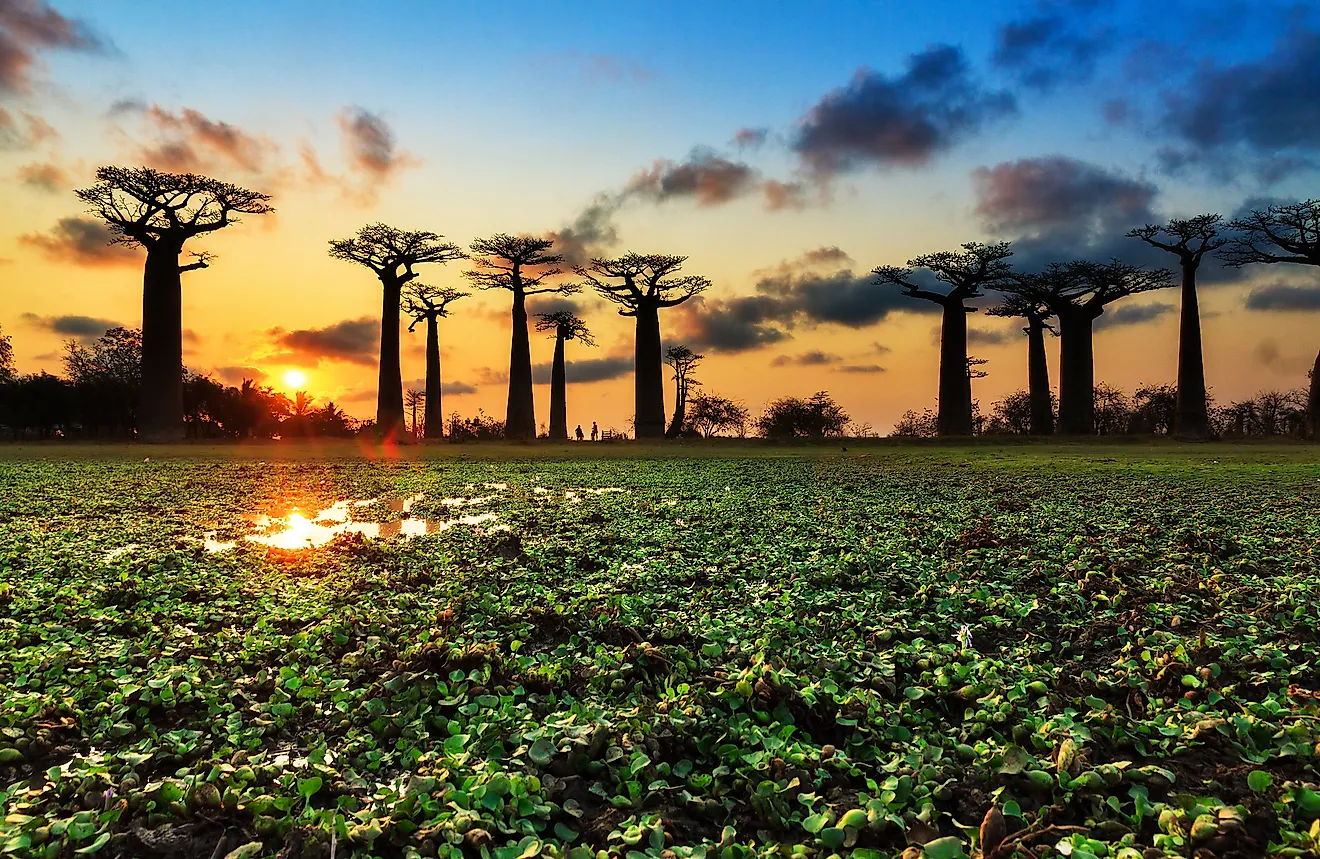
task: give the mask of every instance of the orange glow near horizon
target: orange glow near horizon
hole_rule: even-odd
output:
[[[294,369],[289,369],[283,375],[283,382],[288,389],[296,391],[303,390],[307,380],[306,374],[300,370]]]

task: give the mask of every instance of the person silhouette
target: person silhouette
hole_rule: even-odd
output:
[[[599,431],[596,422],[593,421],[591,433],[591,439],[593,442],[597,441]]]
[[[581,424],[577,425],[575,433],[577,441],[582,441],[584,437],[582,426],[580,425]]]

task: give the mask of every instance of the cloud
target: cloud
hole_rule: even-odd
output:
[[[1158,191],[1156,186],[1144,180],[1133,179],[1086,162],[1060,155],[1050,155],[996,164],[992,167],[978,167],[972,173],[972,181],[977,200],[976,211],[992,230],[1033,231],[1058,227],[1121,230],[1152,220],[1151,204]]]
[[[526,304],[526,310],[530,318],[538,314],[549,314],[559,312],[567,312],[581,315],[583,311],[581,301],[576,299],[554,294],[550,295],[539,295],[528,298]],[[501,316],[507,318],[510,314],[506,311]]]
[[[1248,309],[1262,311],[1320,311],[1320,285],[1299,285],[1275,283],[1254,288],[1248,295],[1245,305]]]
[[[1016,114],[1016,101],[1009,92],[986,90],[974,79],[961,49],[947,45],[936,45],[908,58],[908,69],[901,75],[892,77],[864,69],[857,72],[850,83],[825,95],[800,121],[792,147],[812,172],[822,177],[866,166],[920,167],[962,141],[979,133],[986,124]]]
[[[869,374],[886,372],[886,368],[877,364],[850,364],[840,366],[836,369],[840,372],[859,374]]]
[[[634,369],[634,358],[630,356],[608,356],[604,357],[565,362],[565,382],[581,384],[608,380],[630,375]],[[551,381],[552,363],[546,362],[532,365],[533,379],[538,384],[547,384]]]
[[[1093,327],[1097,330],[1116,328],[1140,324],[1158,319],[1172,313],[1177,309],[1174,305],[1166,303],[1150,303],[1148,304],[1125,304],[1112,309],[1108,309],[1099,317],[1095,321]]]
[[[0,151],[29,149],[58,138],[58,134],[53,127],[40,116],[26,111],[19,111],[17,115],[0,106]]]
[[[31,89],[33,69],[41,52],[54,49],[93,51],[102,50],[102,43],[81,20],[64,16],[43,0],[3,0],[0,4],[0,92],[26,93]]]
[[[48,259],[59,262],[69,262],[85,266],[128,265],[140,265],[142,256],[140,250],[120,244],[110,244],[114,237],[103,222],[87,217],[67,217],[59,220],[53,228],[46,233],[31,233],[20,236],[18,240],[20,244],[40,249]]]
[[[750,128],[744,127],[737,130],[734,135],[732,142],[739,150],[760,148],[768,140],[770,133],[769,128]]]
[[[288,331],[281,328],[273,328],[268,332],[276,345],[288,351],[285,355],[272,356],[271,361],[308,361],[315,365],[322,360],[339,361],[363,365],[373,365],[379,360],[380,322],[367,316],[358,319],[344,320],[322,328],[313,328]]]
[[[759,172],[745,163],[732,161],[706,150],[695,150],[683,163],[657,159],[650,168],[637,173],[625,187],[625,194],[644,196],[659,201],[680,197],[695,198],[699,204],[708,206],[722,204],[742,195],[755,186]]]
[[[255,383],[260,384],[269,376],[266,372],[258,368],[248,366],[228,365],[214,368],[213,373],[223,381],[234,386],[238,386],[245,380],[251,380]]]
[[[228,122],[211,119],[196,109],[183,107],[175,111],[154,104],[147,106],[134,102],[124,102],[115,113],[122,115],[137,114],[154,140],[141,148],[140,156],[144,162],[159,169],[176,172],[207,172],[219,169],[239,169],[255,175],[264,175],[272,172],[279,148],[269,139],[246,131]]]
[[[478,388],[471,384],[462,381],[454,380],[452,381],[442,380],[442,396],[458,396],[472,394],[477,392]]]
[[[351,106],[343,110],[338,117],[341,137],[354,170],[368,178],[380,182],[388,182],[402,170],[417,166],[420,162],[408,153],[398,148],[394,132],[382,116],[358,106]]]
[[[477,369],[478,383],[486,385],[504,385],[508,383],[509,377],[507,369],[503,370],[499,370],[489,367],[482,367]]]
[[[992,62],[997,67],[1012,74],[1023,85],[1045,92],[1065,83],[1084,83],[1093,76],[1097,60],[1113,43],[1112,34],[1104,31],[1083,32],[1086,24],[1078,14],[1067,17],[1056,11],[1004,24],[998,32]]]
[[[1015,341],[1017,336],[1012,332],[1000,329],[989,329],[969,328],[967,332],[967,341],[969,345],[999,345]]]
[[[816,366],[832,364],[840,360],[839,356],[817,350],[813,350],[793,356],[787,355],[778,355],[771,362],[771,366],[787,366],[791,365],[804,366]]]
[[[605,193],[597,195],[574,219],[569,225],[559,230],[550,232],[547,237],[555,241],[555,251],[562,254],[569,265],[586,265],[592,257],[605,255],[618,238],[617,230],[613,222],[613,216],[625,201],[621,195]]]
[[[573,50],[564,53],[551,55],[551,59],[562,59],[575,66],[585,79],[590,83],[624,83],[643,84],[651,82],[657,75],[640,63],[625,57],[611,54],[582,52]]]
[[[677,306],[678,328],[683,333],[679,339],[697,351],[736,353],[753,349],[787,339],[789,335],[778,326],[791,320],[792,312],[786,313],[782,303],[767,296],[758,295],[721,299],[698,296]]]
[[[1165,91],[1159,127],[1176,141],[1159,154],[1164,167],[1173,174],[1193,166],[1208,170],[1212,175],[1233,176],[1246,164],[1264,181],[1273,182],[1300,169],[1313,166],[1320,147],[1320,101],[1298,95],[1320,91],[1320,32],[1304,28],[1292,28],[1271,53],[1259,59],[1224,65],[1208,62],[1200,65],[1189,82],[1181,82]]]
[[[21,321],[30,326],[51,333],[75,339],[83,343],[91,343],[104,334],[107,330],[123,326],[118,322],[109,319],[78,315],[42,316],[28,312],[20,315]]]
[[[69,185],[69,178],[63,169],[52,163],[39,163],[33,162],[20,167],[17,174],[19,180],[22,184],[50,193],[55,193]]]

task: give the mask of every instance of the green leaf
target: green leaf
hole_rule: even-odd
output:
[[[308,799],[320,791],[323,785],[323,781],[321,777],[317,776],[312,776],[305,779],[299,779],[297,785],[298,795],[304,799]]]
[[[836,827],[829,827],[822,830],[819,835],[822,842],[826,847],[832,850],[837,850],[841,848],[845,842],[847,834],[844,829]]]
[[[1002,757],[1002,765],[997,769],[998,773],[1008,775],[1018,775],[1031,763],[1031,756],[1023,749],[1016,745],[1011,744],[1005,748]]]
[[[102,849],[111,839],[111,832],[101,832],[94,841],[84,847],[76,849],[74,852],[78,854],[88,854],[95,853]]]
[[[928,842],[922,849],[922,856],[926,859],[963,859],[966,855],[962,841],[955,836],[947,836]]]
[[[538,766],[543,767],[551,763],[557,751],[556,747],[551,743],[544,739],[539,739],[529,748],[528,756],[531,761]]]
[[[1262,793],[1268,789],[1273,783],[1273,778],[1271,774],[1263,770],[1254,770],[1248,775],[1247,782],[1249,787],[1253,792]]]
[[[809,816],[802,821],[802,827],[809,833],[818,835],[825,826],[828,819],[826,813],[817,813]]]

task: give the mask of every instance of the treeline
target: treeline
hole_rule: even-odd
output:
[[[1286,391],[1269,390],[1257,393],[1254,397],[1220,406],[1209,398],[1207,414],[1211,433],[1218,438],[1306,438],[1308,429],[1308,393],[1302,390]],[[1175,431],[1177,415],[1177,388],[1173,384],[1140,387],[1130,395],[1115,387],[1102,383],[1095,386],[1092,403],[1092,434],[1100,436],[1135,435],[1172,435]],[[988,416],[983,414],[978,403],[973,403],[972,419],[974,435],[1032,435],[1032,399],[1028,390],[1019,390],[995,402]],[[937,412],[927,409],[921,412],[909,410],[896,422],[892,435],[902,437],[934,437],[938,435]],[[1057,398],[1050,396],[1050,410],[1057,421]]]

